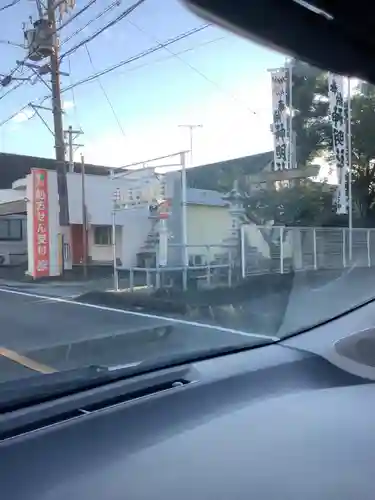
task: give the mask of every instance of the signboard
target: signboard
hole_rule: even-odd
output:
[[[134,178],[126,179],[128,183],[128,186],[117,189],[113,196],[115,207],[116,209],[140,207],[157,204],[157,205],[165,199],[166,193],[166,180],[164,176],[159,178],[153,174],[153,175],[147,178],[143,177],[138,179]]]
[[[34,263],[33,276],[36,278],[49,276],[50,266],[49,237],[48,201],[48,174],[46,170],[36,169],[32,169],[33,183],[33,245]]]
[[[348,213],[348,201],[346,185],[347,181],[348,166],[347,143],[347,127],[346,104],[344,98],[344,77],[330,73],[328,80],[328,89],[330,117],[332,126],[333,142],[333,149],[335,156],[338,179],[338,186],[336,194],[337,214],[344,214]]]
[[[273,122],[272,127],[272,131],[274,138],[274,171],[280,171],[287,170],[291,168],[290,162],[289,123],[286,101],[287,97],[288,68],[279,68],[281,69],[271,71],[272,101]]]

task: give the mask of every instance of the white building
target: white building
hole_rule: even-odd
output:
[[[33,276],[59,276],[63,269],[70,269],[75,265],[81,265],[84,259],[82,177],[80,173],[67,173],[70,227],[59,227],[59,208],[57,188],[57,176],[52,161],[27,157],[16,158],[19,172],[25,158],[32,165],[38,165],[26,177],[13,181],[12,189],[0,190],[0,266],[15,260],[28,260],[28,272]],[[208,187],[220,185],[234,177],[249,187],[264,183],[277,182],[281,174],[272,171],[272,153],[260,154],[187,170],[187,195],[186,232],[189,264],[197,265],[219,260],[228,256],[233,222],[227,201],[223,200],[223,194]],[[126,177],[110,178],[108,168],[89,165],[85,178],[85,198],[87,218],[87,232],[86,243],[88,263],[92,265],[109,265],[113,260],[112,230],[113,194],[118,190],[122,198],[138,185],[141,177],[150,176],[149,170],[127,171]],[[146,204],[116,211],[115,225],[117,266],[122,269],[155,266],[159,244],[159,220]],[[184,263],[181,171],[166,173],[165,196],[170,200],[170,211],[166,227],[168,235],[167,266],[180,266]],[[256,234],[251,237],[252,243],[263,255],[265,246],[263,240],[254,227]],[[1,169],[9,175],[13,170],[0,164]],[[300,173],[294,170],[293,176],[305,177],[307,172]],[[155,176],[151,176],[154,187],[159,184]],[[24,166],[24,170],[30,172],[30,167]]]
[[[71,270],[72,266],[82,264],[84,252],[82,194],[82,176],[78,173],[67,173],[67,179],[70,221],[70,227],[63,228],[58,225],[59,213],[56,171],[35,169],[24,178],[13,182],[13,189],[0,191],[0,231],[2,218],[7,225],[11,219],[23,220],[23,237],[20,243],[28,257],[28,274],[35,276],[57,276],[61,274],[62,268]],[[193,263],[203,263],[209,260],[214,260],[221,253],[225,252],[225,239],[229,233],[231,223],[227,204],[218,192],[196,189],[187,189],[187,225],[189,261]],[[113,258],[112,231],[113,196],[117,188],[122,195],[128,193],[129,187],[135,185],[128,179],[142,175],[140,170],[128,177],[116,179],[95,175],[85,175],[85,196],[87,219],[87,252],[88,262],[93,265],[101,265],[110,264]],[[145,256],[152,260],[152,256],[155,251],[155,217],[151,214],[147,205],[143,205],[116,211],[116,255],[118,267],[125,269],[136,266],[146,265]],[[167,175],[167,197],[171,199],[171,208],[167,226],[169,236],[168,265],[182,265],[181,227],[182,223],[180,172],[175,172]]]

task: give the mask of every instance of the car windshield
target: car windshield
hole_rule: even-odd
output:
[[[375,192],[374,185],[375,137],[375,87],[363,81],[333,74],[264,47],[202,20],[178,0],[85,0],[43,1],[9,0],[0,7],[3,30],[1,39],[0,141],[0,391],[9,381],[22,380],[95,366],[112,370],[183,359],[269,344],[330,319],[375,296]]]

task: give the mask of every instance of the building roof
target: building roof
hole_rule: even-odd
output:
[[[30,172],[31,168],[39,168],[49,170],[56,170],[56,164],[55,160],[47,158],[42,158],[30,156],[4,153],[0,153],[0,189],[11,189],[14,181],[26,177]],[[87,174],[107,176],[110,172],[111,168],[102,166],[89,164],[85,164],[85,170]],[[75,163],[75,172],[81,172],[81,163]]]
[[[217,191],[207,190],[192,188],[187,188],[187,203],[194,205],[215,206],[219,206],[224,207],[228,205],[228,201],[224,200],[222,193]]]
[[[232,188],[233,180],[250,175],[254,175],[261,172],[273,159],[273,151],[263,153],[205,165],[194,167],[187,170],[186,174],[188,187],[212,190],[227,190]]]

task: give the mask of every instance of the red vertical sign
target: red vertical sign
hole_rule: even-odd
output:
[[[33,227],[34,238],[33,247],[34,253],[34,277],[40,277],[49,276],[50,264],[49,239],[48,201],[48,176],[46,170],[32,169],[34,198],[33,199],[34,210],[33,211],[34,222]]]

